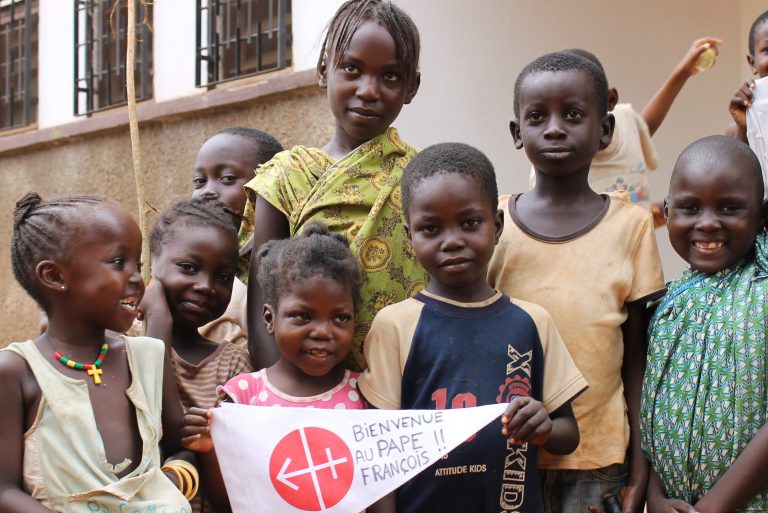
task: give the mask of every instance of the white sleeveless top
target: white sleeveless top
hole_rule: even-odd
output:
[[[40,352],[33,341],[14,343],[4,349],[16,353],[27,361],[43,394],[34,423],[24,435],[23,482],[25,491],[47,508],[63,513],[89,513],[105,511],[165,511],[177,513],[188,513],[191,509],[187,500],[160,469],[159,442],[162,436],[162,393],[164,346],[160,340],[144,337],[125,337],[128,361],[133,381],[125,393],[135,407],[138,426],[143,446],[140,464],[122,479],[115,476],[132,463],[128,459],[114,466],[107,461],[103,442],[95,421],[87,384],[84,379],[74,379],[60,373]]]

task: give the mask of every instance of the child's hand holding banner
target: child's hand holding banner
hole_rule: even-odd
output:
[[[433,463],[503,413],[507,405],[501,404],[454,410],[336,410],[264,407],[226,404],[214,410],[211,432],[232,508],[235,513],[294,513],[320,511],[335,513],[358,513],[390,492]]]

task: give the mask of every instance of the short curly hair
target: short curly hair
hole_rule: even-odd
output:
[[[609,88],[606,76],[601,66],[596,64],[589,59],[571,50],[566,50],[542,55],[524,67],[515,80],[514,89],[514,109],[515,117],[519,119],[521,90],[523,81],[531,74],[542,72],[576,71],[584,73],[593,81],[594,91],[599,116],[604,117],[607,113],[608,106]]]
[[[262,245],[256,253],[257,277],[265,302],[279,308],[279,298],[313,277],[322,276],[345,285],[351,290],[354,307],[357,312],[360,302],[360,289],[362,282],[362,276],[356,259],[349,247],[349,241],[344,235],[331,232],[325,224],[315,221],[307,224],[299,235],[291,239],[273,240]]]
[[[498,200],[498,191],[495,173],[493,165],[486,155],[479,150],[469,145],[461,143],[440,143],[426,148],[416,155],[405,168],[401,182],[401,195],[406,225],[408,221],[409,206],[412,200],[415,187],[432,176],[443,174],[456,174],[473,179],[476,184],[487,199],[492,210],[496,211]]]

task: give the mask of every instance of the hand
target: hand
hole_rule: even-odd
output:
[[[210,435],[210,426],[212,418],[211,410],[202,408],[192,407],[187,412],[183,419],[181,431],[182,439],[182,443],[187,449],[198,452],[210,452],[214,447],[212,439]]]
[[[509,437],[512,444],[518,444],[530,442],[536,445],[542,445],[546,443],[552,431],[552,422],[548,413],[542,403],[530,397],[523,397],[517,396],[510,402],[501,418],[503,426],[502,434]]]
[[[694,507],[683,500],[663,498],[656,501],[648,501],[647,508],[648,513],[698,513]]]
[[[755,86],[754,80],[748,80],[741,85],[734,94],[730,101],[729,107],[729,111],[734,121],[739,128],[746,131],[746,111],[751,105],[754,98],[753,93]]]
[[[139,320],[145,321],[151,316],[156,315],[170,318],[170,311],[164,289],[162,283],[157,279],[153,277],[147,286],[143,297],[138,306],[138,316]]]
[[[640,513],[644,510],[642,506],[646,498],[646,486],[640,483],[636,483],[631,480],[621,489],[618,495],[621,502],[622,509],[622,513]]]
[[[725,42],[719,38],[709,37],[703,37],[694,41],[678,65],[677,69],[691,76],[696,75],[699,71],[696,67],[696,62],[699,56],[705,51],[710,48],[712,48],[717,56],[719,48],[716,46]]]

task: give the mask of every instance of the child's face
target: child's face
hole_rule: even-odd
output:
[[[339,61],[338,66],[334,66],[335,56],[330,54],[320,72],[320,86],[326,88],[331,110],[336,120],[336,136],[350,140],[350,146],[355,147],[384,132],[395,120],[404,104],[410,103],[418,88],[418,79],[405,80],[405,70],[399,62],[393,38],[384,27],[373,21],[367,21],[360,25],[351,39],[349,47]]]
[[[754,41],[753,39],[755,54],[746,56],[753,73],[761,78],[768,76],[768,22],[765,22],[756,27]]]
[[[349,287],[332,279],[321,276],[314,276],[280,296],[277,306],[265,305],[264,318],[268,332],[274,336],[282,359],[289,363],[304,375],[316,377],[325,376],[341,363],[349,352],[354,336],[354,322],[355,314],[352,292]]]
[[[229,304],[238,258],[238,251],[236,239],[219,228],[192,225],[176,228],[174,240],[170,240],[161,245],[160,255],[153,255],[153,275],[162,283],[173,320],[175,328],[197,328],[221,316]]]
[[[246,197],[244,186],[255,174],[254,170],[262,163],[257,156],[256,143],[238,135],[224,133],[215,135],[206,141],[199,150],[195,164],[192,197],[210,196],[216,198],[236,213],[242,215],[245,207]]]
[[[140,271],[141,244],[142,238],[136,222],[119,206],[109,204],[94,210],[93,214],[83,221],[77,234],[78,240],[68,252],[68,258],[60,266],[67,302],[75,312],[70,318],[73,325],[79,322],[87,326],[121,332],[128,330],[136,318],[138,305],[144,293],[144,285]]]
[[[493,209],[488,198],[482,191],[474,178],[453,173],[440,173],[425,179],[415,185],[410,195],[411,199],[408,210],[408,235],[417,258],[430,275],[430,290],[449,299],[463,300],[467,297],[474,297],[486,284],[487,267],[503,227],[502,212]]]
[[[610,144],[613,127],[611,116],[601,117],[598,112],[595,86],[590,76],[580,70],[532,73],[523,80],[520,89],[519,108],[520,120],[513,120],[509,125],[517,148],[525,148],[526,154],[536,170],[552,176],[563,176],[589,166],[596,152]]]
[[[756,236],[761,227],[763,214],[762,201],[754,186],[755,178],[749,175],[755,170],[746,170],[724,158],[721,162],[678,162],[665,207],[668,218],[667,226],[671,243],[676,252],[695,269],[707,273],[713,273],[733,265],[749,253],[754,245]]]

